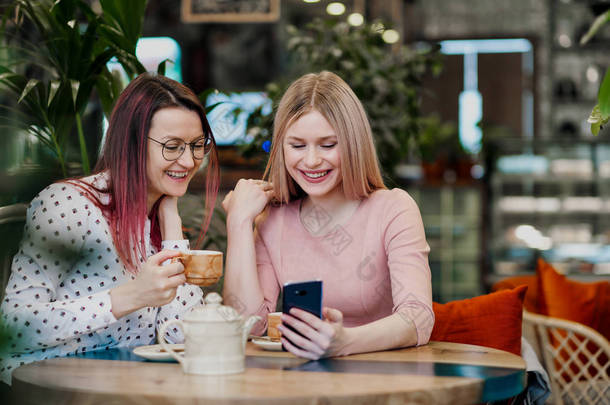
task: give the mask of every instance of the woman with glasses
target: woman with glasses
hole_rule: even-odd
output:
[[[206,214],[200,240],[209,224],[217,193],[219,173],[215,142],[200,101],[190,89],[168,78],[152,74],[142,74],[130,83],[120,96],[111,116],[102,155],[92,176],[55,183],[46,188],[31,202],[20,248],[13,261],[11,274],[1,308],[4,322],[16,333],[9,342],[11,353],[0,360],[2,380],[9,383],[12,370],[24,363],[78,352],[149,344],[155,341],[156,331],[165,320],[177,318],[194,306],[203,303],[200,287],[185,284],[182,263],[162,264],[189,247],[183,236],[177,201],[187,190],[188,185],[205,159],[207,163]],[[172,330],[167,338],[175,343],[183,340],[180,331]]]

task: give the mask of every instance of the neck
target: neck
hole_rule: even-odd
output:
[[[332,194],[324,196],[320,198],[319,197],[305,196],[302,206],[308,210],[314,207],[322,209],[332,216],[336,213],[342,211],[353,200],[348,200],[345,196],[342,190],[338,189],[337,188],[337,192],[333,192]]]
[[[156,194],[152,193],[149,192],[147,196],[147,214],[150,215],[152,208],[156,202],[161,196]]]
[[[329,231],[337,226],[341,226],[347,223],[358,207],[360,200],[352,200],[347,198],[340,188],[337,192],[333,193],[322,198],[316,198],[309,196],[305,197],[302,203],[300,213],[301,220],[311,235],[319,235]]]

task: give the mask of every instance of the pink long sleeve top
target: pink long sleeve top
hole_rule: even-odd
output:
[[[429,247],[426,241],[421,215],[415,201],[402,189],[377,190],[362,201],[349,221],[341,226],[329,227],[330,219],[327,213],[321,209],[315,208],[300,217],[301,200],[270,208],[268,217],[257,227],[256,248],[258,275],[264,296],[264,302],[256,313],[264,319],[255,326],[253,333],[262,333],[266,328],[266,313],[275,311],[280,288],[285,282],[318,279],[323,280],[323,306],[339,309],[343,314],[345,327],[353,327],[369,323],[396,313],[414,324],[417,332],[418,346],[427,343],[434,324],[434,315],[432,309],[431,275],[428,262]]]

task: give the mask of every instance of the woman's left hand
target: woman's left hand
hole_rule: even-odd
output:
[[[324,320],[318,318],[312,314],[297,308],[290,309],[290,315],[282,314],[282,323],[278,328],[282,334],[282,342],[285,348],[292,353],[297,356],[313,360],[317,360],[321,358],[343,355],[344,349],[347,343],[347,332],[343,325],[343,316],[340,310],[324,307],[323,312]],[[284,326],[288,325],[298,332],[298,334]]]

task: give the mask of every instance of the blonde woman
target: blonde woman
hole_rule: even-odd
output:
[[[281,100],[276,114],[272,148],[263,180],[240,180],[222,204],[227,212],[228,247],[224,286],[225,301],[246,313],[259,315],[265,320],[267,313],[275,311],[278,297],[285,282],[318,279],[323,280],[323,320],[297,308],[282,316],[282,345],[296,356],[312,359],[427,344],[434,323],[428,255],[429,251],[419,210],[412,198],[403,190],[386,188],[381,177],[369,123],[362,105],[348,85],[334,73],[326,72],[303,75],[290,86]],[[254,333],[263,333],[267,324],[264,320],[255,327]],[[255,220],[267,207],[267,212],[257,220],[255,233],[253,229]]]

